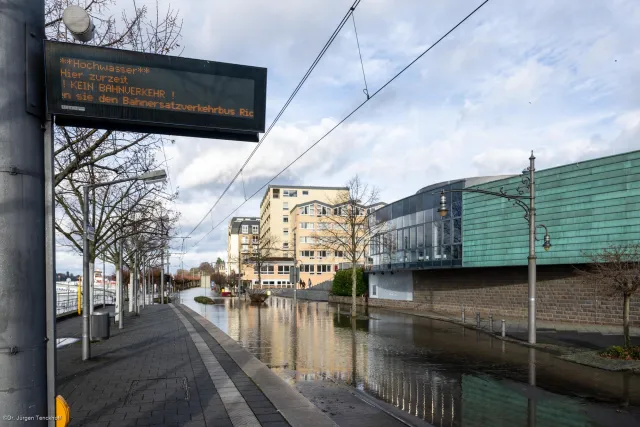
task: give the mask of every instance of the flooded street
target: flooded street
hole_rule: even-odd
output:
[[[549,354],[506,342],[449,323],[381,310],[369,310],[370,319],[357,321],[354,327],[348,316],[338,313],[338,305],[303,301],[272,297],[261,308],[239,299],[226,299],[225,305],[203,306],[192,301],[194,296],[209,293],[201,288],[182,292],[182,302],[204,316],[239,343],[293,386],[297,383],[324,379],[351,386],[404,412],[436,426],[632,426],[640,423],[637,409],[640,405],[640,376],[617,372],[610,372],[562,361]],[[340,311],[345,314],[350,307],[341,306]]]

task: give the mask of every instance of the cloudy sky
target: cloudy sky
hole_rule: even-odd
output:
[[[412,66],[273,183],[306,185],[342,185],[357,172],[365,182],[380,188],[382,201],[389,202],[408,196],[424,186],[439,181],[486,174],[518,173],[526,166],[530,150],[535,150],[539,169],[640,148],[640,91],[634,89],[640,79],[640,48],[637,43],[640,3],[630,0],[581,2],[573,0],[493,0]],[[183,0],[173,3],[184,22],[182,43],[185,57],[268,67],[267,126],[271,123],[354,0],[317,0],[235,1]],[[226,257],[226,222],[221,222],[249,196],[259,192],[235,213],[240,216],[258,216],[263,185],[366,99],[361,67],[353,26],[350,20],[244,171],[242,180],[237,182],[186,243],[185,267]],[[354,12],[369,92],[373,93],[482,2],[477,0],[363,0]],[[256,145],[249,143],[177,137],[175,145],[165,148],[172,185],[181,194],[175,206],[182,214],[180,235],[189,234],[211,207]],[[76,256],[58,254],[58,270],[80,270]],[[118,0],[113,9],[128,7],[129,0]],[[172,270],[181,262],[174,256]]]

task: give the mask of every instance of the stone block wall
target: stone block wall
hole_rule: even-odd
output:
[[[414,308],[451,313],[460,313],[463,304],[468,313],[479,312],[483,315],[491,314],[512,317],[526,318],[528,296],[527,267],[511,267],[467,268],[440,270],[426,270],[414,272]],[[577,275],[574,267],[569,265],[557,265],[553,266],[537,266],[537,318],[541,320],[551,320],[580,323],[618,324],[622,322],[622,298],[608,296],[604,287],[585,284]],[[633,325],[640,325],[640,294],[632,298],[630,320]]]

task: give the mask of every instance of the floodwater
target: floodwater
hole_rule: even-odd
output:
[[[192,289],[181,294],[183,302],[204,316],[234,339],[289,383],[325,379],[349,385],[435,426],[590,426],[640,426],[640,376],[627,373],[605,371],[562,361],[550,354],[500,340],[453,324],[384,310],[370,309],[368,320],[357,320],[354,325],[346,315],[350,307],[331,304],[272,297],[261,307],[240,299],[226,299],[224,305],[206,306],[195,303],[193,297],[209,291],[201,289]]]

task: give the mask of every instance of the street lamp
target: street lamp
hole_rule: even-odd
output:
[[[89,297],[90,292],[89,267],[89,236],[90,232],[89,217],[89,194],[90,190],[104,186],[108,186],[125,182],[138,181],[144,181],[159,182],[167,176],[165,170],[157,170],[159,171],[148,172],[135,177],[120,179],[108,182],[93,184],[88,184],[83,187],[84,202],[83,211],[83,220],[84,224],[83,239],[83,291],[84,295],[83,310],[82,354],[83,360],[90,360],[90,322],[89,313],[92,302]],[[90,233],[93,234],[93,229]]]
[[[536,224],[535,219],[536,212],[535,207],[535,158],[532,151],[530,158],[530,166],[524,170],[521,179],[523,185],[517,188],[518,195],[508,195],[501,186],[499,192],[495,192],[479,189],[454,189],[446,190],[442,189],[440,193],[440,203],[437,210],[441,217],[445,217],[448,212],[445,193],[450,192],[471,192],[484,194],[509,199],[522,208],[525,212],[524,218],[529,225],[529,244],[528,267],[528,291],[529,295],[528,312],[528,341],[531,345],[536,343],[536,266],[535,243],[538,239],[535,232],[536,228],[541,227],[545,229],[545,231],[543,247],[545,251],[549,251],[551,247],[550,238],[547,227],[542,224]],[[529,200],[529,204],[524,203],[527,198]]]
[[[89,14],[84,8],[76,5],[71,5],[66,8],[63,13],[62,19],[65,26],[76,40],[86,43],[93,39],[95,27]]]

